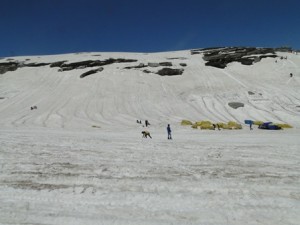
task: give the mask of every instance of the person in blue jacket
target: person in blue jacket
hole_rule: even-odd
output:
[[[169,123],[167,127],[168,139],[172,139],[171,132],[170,124]]]

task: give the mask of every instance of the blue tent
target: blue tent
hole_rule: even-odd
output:
[[[244,123],[247,124],[252,125],[254,122],[251,120],[245,120]]]
[[[260,127],[257,128],[261,129],[274,130],[279,130],[282,128],[276,125],[271,122],[267,122],[265,123],[264,123],[258,126]]]

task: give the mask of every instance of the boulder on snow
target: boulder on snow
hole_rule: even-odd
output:
[[[51,62],[50,67],[60,67],[66,62],[68,61],[59,61],[57,62],[52,63]]]
[[[182,74],[184,70],[182,69],[176,69],[168,68],[164,68],[160,70],[156,73],[162,76],[169,76],[178,75],[182,75]]]
[[[170,62],[160,62],[159,65],[162,66],[172,66],[172,63]]]
[[[83,78],[89,75],[99,72],[103,71],[103,67],[101,67],[97,69],[90,70],[80,75],[80,78]]]
[[[228,105],[233,108],[236,109],[242,107],[244,107],[244,103],[236,102],[229,102]]]
[[[0,63],[0,74],[3,74],[9,71],[14,71],[18,69],[19,65],[19,63],[15,62],[7,62],[3,63]]]

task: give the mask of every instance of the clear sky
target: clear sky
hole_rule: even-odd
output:
[[[295,49],[300,49],[300,0],[176,0],[64,0],[0,0],[0,56],[41,55],[81,52],[149,52],[170,51],[205,47],[228,46],[243,46],[270,47],[289,46]]]

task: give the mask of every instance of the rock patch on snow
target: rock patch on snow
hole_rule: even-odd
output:
[[[231,108],[238,109],[236,108],[244,107],[244,103],[236,102],[229,102],[228,104]]]
[[[216,47],[218,48],[195,49],[190,51],[192,55],[197,54],[203,54],[203,58],[206,62],[205,65],[219,68],[224,69],[228,63],[235,62],[239,62],[244,65],[251,65],[254,63],[258,62],[263,58],[269,57],[274,58],[278,56],[275,53],[275,49],[271,48],[265,48],[243,47]]]
[[[98,72],[99,72],[103,71],[103,67],[101,67],[97,69],[90,70],[80,75],[80,78],[83,78],[89,75],[94,74]]]
[[[182,74],[184,70],[182,69],[176,69],[168,68],[164,68],[160,70],[156,73],[162,76],[169,76],[178,75],[182,75]]]

